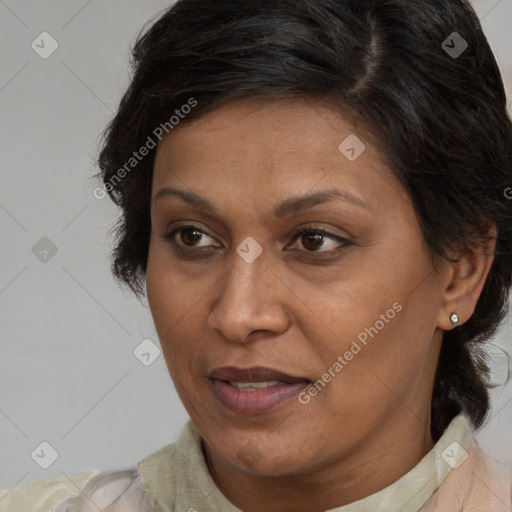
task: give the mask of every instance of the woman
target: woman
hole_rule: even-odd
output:
[[[134,50],[134,77],[106,134],[99,160],[103,189],[122,210],[112,268],[115,276],[140,296],[146,294],[172,380],[190,418],[177,440],[126,469],[76,475],[75,485],[56,478],[15,488],[0,504],[1,510],[128,511],[358,512],[363,511],[511,511],[512,473],[484,454],[473,437],[490,412],[484,350],[507,311],[507,296],[512,280],[512,203],[505,192],[512,183],[512,129],[499,70],[474,11],[464,0],[253,0],[179,0],[139,39]]]

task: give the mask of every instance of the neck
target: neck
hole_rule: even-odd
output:
[[[433,447],[434,443],[430,431],[430,419],[429,414],[423,422],[406,410],[402,418],[395,419],[376,431],[374,436],[351,454],[338,460],[333,464],[306,473],[277,476],[265,476],[248,474],[229,464],[205,445],[205,456],[211,475],[217,486],[231,503],[245,512],[261,512],[261,510],[286,512],[322,512],[360,500],[387,487],[414,468]]]

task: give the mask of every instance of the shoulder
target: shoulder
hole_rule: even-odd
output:
[[[428,512],[435,510],[461,510],[463,505],[465,510],[491,510],[495,512],[510,512],[512,508],[512,470],[507,466],[490,457],[475,441],[460,460],[453,468],[422,511]]]
[[[62,476],[28,482],[11,489],[0,491],[0,512],[50,512],[55,504],[67,498],[78,494],[80,488],[98,472],[92,470],[71,475],[70,477]]]
[[[178,489],[198,487],[198,479],[207,486],[212,486],[202,454],[201,439],[189,420],[183,429],[177,442],[166,445],[142,459],[136,465],[109,471],[89,471],[72,475],[68,477],[66,475],[27,483],[6,491],[0,491],[0,512],[99,512],[153,512],[153,510],[174,510],[174,505],[180,494]]]
[[[175,445],[172,443],[147,456],[134,466],[102,472],[95,470],[32,481],[13,488],[0,491],[0,512],[85,512],[101,510],[105,512],[152,512],[151,503],[162,488],[166,489],[166,499],[169,499],[175,490]]]
[[[80,490],[79,494],[59,502],[52,512],[85,512],[101,510],[105,512],[152,512],[149,501],[141,486],[139,471],[137,465],[129,468],[102,472],[90,479]]]
[[[141,487],[138,466],[128,468],[102,472],[90,471],[72,475],[68,478],[64,476],[30,482],[0,493],[0,512],[85,512],[101,510],[105,512],[152,512],[148,499]]]
[[[180,468],[181,472],[186,470],[186,464],[180,464],[177,447],[177,443],[172,443],[163,447],[142,459],[138,463],[140,478],[140,483],[149,499],[152,506],[156,509],[161,509],[172,505],[174,507],[178,489],[178,475],[177,468]],[[187,464],[191,461],[187,459]]]
[[[474,448],[475,454],[475,467],[472,472],[475,478],[475,495],[490,494],[492,499],[498,498],[500,506],[506,504],[508,512],[512,509],[512,468],[500,461],[492,457],[480,447],[476,442]],[[495,510],[499,510],[497,504]],[[489,503],[485,499],[484,503]]]

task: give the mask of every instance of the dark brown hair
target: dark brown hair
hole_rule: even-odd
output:
[[[100,174],[110,196],[123,213],[115,227],[116,241],[112,263],[113,274],[140,298],[143,294],[150,233],[150,197],[155,148],[135,162],[133,154],[156,137],[159,125],[169,131],[176,126],[169,118],[181,112],[179,122],[190,122],[230,100],[256,96],[270,100],[293,98],[318,98],[348,114],[365,128],[413,200],[425,240],[435,258],[447,258],[452,248],[478,246],[489,225],[496,224],[498,232],[494,262],[472,317],[462,325],[445,333],[433,392],[431,432],[436,440],[459,411],[466,411],[475,426],[481,426],[489,409],[486,367],[481,346],[495,334],[507,310],[508,293],[512,279],[512,200],[507,200],[505,191],[512,185],[512,125],[506,110],[506,96],[498,67],[476,14],[466,1],[453,0],[179,0],[139,36],[133,50],[132,79],[115,116],[105,132],[99,160]],[[460,46],[463,39],[468,47],[459,55],[448,54],[447,47]],[[181,108],[192,100],[197,104],[184,115]]]

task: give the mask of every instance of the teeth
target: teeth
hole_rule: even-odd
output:
[[[231,381],[228,383],[234,387],[239,390],[244,391],[255,391],[269,387],[281,384],[281,382],[276,381],[254,382],[239,382]]]

